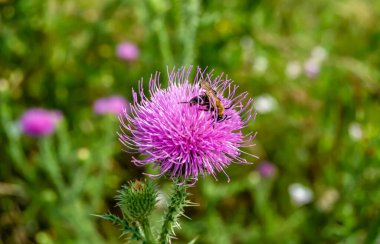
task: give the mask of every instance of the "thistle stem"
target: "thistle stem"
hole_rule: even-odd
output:
[[[49,137],[43,137],[45,138],[40,138],[39,142],[40,154],[40,160],[41,165],[51,179],[53,184],[55,185],[59,193],[59,194],[63,195],[65,190],[64,182],[59,164],[57,161],[55,153],[51,145],[52,143],[51,138]]]
[[[155,244],[156,242],[153,236],[149,222],[149,221],[147,218],[140,221],[141,227],[143,230],[145,238],[145,242],[143,243],[150,244]]]
[[[186,200],[187,192],[186,194],[187,185],[185,184],[181,185],[177,185],[177,181],[173,181],[174,186],[174,190],[171,197],[169,206],[168,207],[165,217],[161,232],[160,234],[159,243],[165,244],[170,242],[170,239],[171,235],[174,235],[174,227],[179,227],[179,224],[177,222],[178,217],[182,214],[183,214],[183,209],[185,205],[186,207]]]

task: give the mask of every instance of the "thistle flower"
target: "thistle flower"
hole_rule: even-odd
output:
[[[57,123],[61,120],[62,116],[61,112],[56,110],[48,110],[41,108],[32,108],[23,113],[19,121],[19,124],[22,132],[30,136],[35,136],[37,137],[50,135],[55,131]]]
[[[263,162],[258,166],[258,170],[260,174],[263,178],[271,178],[275,176],[277,172],[277,168],[276,167],[273,163],[266,161],[264,162]]]
[[[111,97],[107,97],[101,98],[95,101],[93,107],[95,113],[98,114],[113,114],[118,115],[122,112],[124,108],[128,109],[128,103],[123,97],[119,96],[109,96]]]
[[[192,68],[181,68],[168,73],[169,86],[163,90],[159,81],[160,73],[150,77],[149,88],[150,99],[144,95],[142,82],[139,83],[138,93],[133,91],[133,101],[130,114],[125,110],[123,116],[118,117],[121,122],[119,138],[126,148],[127,152],[139,151],[145,157],[140,159],[132,157],[132,162],[139,167],[151,164],[159,168],[160,172],[157,176],[166,175],[172,178],[192,179],[195,183],[199,175],[204,176],[211,173],[216,179],[216,173],[222,171],[228,176],[223,169],[232,163],[250,163],[245,159],[241,158],[239,154],[244,153],[256,157],[240,149],[240,147],[250,147],[255,134],[250,133],[244,136],[241,130],[256,116],[253,112],[252,101],[245,92],[235,96],[238,87],[222,75],[212,78],[212,72],[208,73],[198,68],[195,77],[194,82],[190,83],[189,78]],[[217,96],[226,109],[224,113],[225,119],[217,121],[216,111],[211,111],[198,104],[192,105],[187,102],[193,98],[205,93],[198,85],[201,80],[209,81]]]
[[[308,78],[315,78],[320,72],[321,66],[320,62],[315,59],[311,58],[304,63],[304,69],[306,74]]]
[[[328,53],[327,53],[326,49],[320,46],[317,46],[312,49],[310,57],[305,61],[304,65],[304,69],[305,73],[308,78],[315,78],[320,72],[323,61],[327,58]]]
[[[125,43],[121,43],[117,46],[116,53],[117,57],[118,57],[121,59],[128,61],[133,61],[137,59],[139,55],[139,51],[138,47],[134,44],[130,42],[123,42]]]

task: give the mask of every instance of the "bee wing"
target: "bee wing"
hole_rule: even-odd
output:
[[[212,109],[216,116],[218,113],[218,105],[219,99],[214,95],[209,94],[208,97],[210,105],[210,109]]]

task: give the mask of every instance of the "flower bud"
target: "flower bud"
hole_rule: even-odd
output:
[[[157,202],[157,196],[158,194],[155,185],[151,181],[143,182],[137,180],[128,184],[130,185],[125,185],[117,192],[119,193],[117,197],[118,205],[121,209],[124,214],[131,220],[136,221],[141,221],[147,218],[151,213],[155,206]]]

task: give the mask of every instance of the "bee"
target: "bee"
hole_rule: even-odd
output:
[[[191,101],[187,102],[180,102],[183,103],[189,103],[192,107],[192,105],[196,105],[197,104],[201,106],[208,106],[209,104],[209,99],[207,95],[205,94],[201,94],[203,95],[196,96],[189,100]]]
[[[201,88],[204,92],[204,94],[199,95],[192,98],[187,102],[181,102],[184,103],[188,103],[191,105],[195,105],[197,104],[201,106],[205,106],[206,107],[202,110],[209,111],[216,111],[217,116],[216,121],[217,122],[221,122],[229,118],[228,116],[224,114],[225,110],[230,108],[231,107],[225,108],[223,105],[221,101],[217,96],[217,92],[213,89],[212,88],[209,82],[202,80],[199,84]]]

